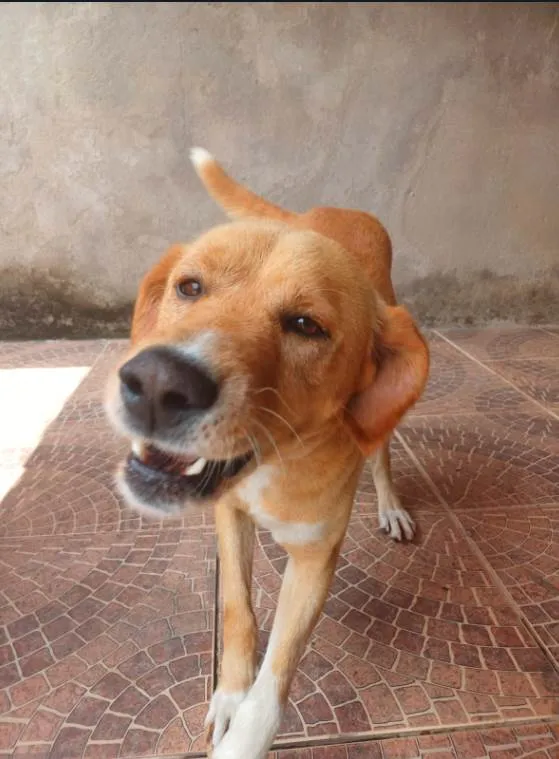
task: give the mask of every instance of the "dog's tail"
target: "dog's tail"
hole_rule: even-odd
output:
[[[190,158],[200,178],[208,192],[213,198],[227,213],[231,218],[254,217],[264,217],[288,222],[294,219],[297,215],[265,200],[231,178],[208,151],[199,147],[193,147],[190,152]]]

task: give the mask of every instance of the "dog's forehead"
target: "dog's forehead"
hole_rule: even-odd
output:
[[[348,286],[352,279],[351,262],[337,244],[319,234],[307,229],[301,230],[294,229],[282,223],[255,220],[248,222],[229,224],[214,228],[199,238],[192,246],[186,259],[194,260],[211,273],[236,271],[239,276],[286,280],[292,278],[302,283],[325,282],[334,278],[348,281]]]
[[[194,243],[191,248],[194,255],[207,259],[217,259],[223,262],[249,257],[256,261],[261,257],[265,257],[274,247],[278,239],[286,230],[285,226],[274,222],[251,220],[247,222],[235,222],[214,227],[199,237]]]

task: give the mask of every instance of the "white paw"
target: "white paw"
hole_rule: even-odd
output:
[[[281,710],[275,699],[265,700],[250,693],[240,705],[223,739],[214,750],[212,759],[265,759],[279,727],[281,716]]]
[[[247,691],[226,692],[218,688],[214,693],[211,700],[207,716],[204,723],[206,728],[211,731],[211,741],[214,748],[220,743],[235,715],[239,707],[246,695]]]
[[[412,519],[406,510],[400,507],[390,508],[379,511],[379,525],[393,540],[401,541],[404,537],[408,540],[412,540],[415,530],[415,525]]]

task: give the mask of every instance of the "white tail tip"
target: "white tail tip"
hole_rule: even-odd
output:
[[[200,147],[194,147],[190,149],[190,159],[196,169],[200,167],[205,163],[214,161],[215,160],[212,154],[205,149]]]

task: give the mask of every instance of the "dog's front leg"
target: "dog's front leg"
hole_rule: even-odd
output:
[[[289,556],[272,631],[266,653],[261,668],[254,684],[238,708],[226,734],[213,753],[213,759],[264,759],[278,730],[292,679],[310,634],[323,607],[331,582],[339,550],[339,543],[333,548],[327,549],[315,546],[286,546]]]
[[[254,681],[256,657],[256,625],[251,604],[251,582],[254,536],[255,529],[252,520],[236,508],[235,498],[230,495],[216,505],[216,525],[219,545],[220,579],[223,607],[223,649],[218,686],[212,698],[206,721],[209,743],[214,746],[219,743],[243,700]]]

